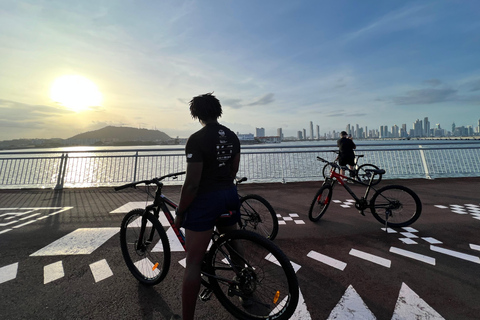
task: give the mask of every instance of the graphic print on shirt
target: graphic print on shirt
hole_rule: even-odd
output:
[[[217,160],[219,163],[219,167],[226,166],[225,162],[226,162],[231,159],[233,152],[233,143],[229,142],[226,135],[224,130],[220,129],[218,132],[219,136],[219,142],[216,146],[217,152]]]

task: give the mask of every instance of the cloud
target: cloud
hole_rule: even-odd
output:
[[[234,109],[241,109],[239,108],[254,106],[267,105],[275,101],[274,99],[274,95],[273,93],[269,93],[265,95],[250,103],[245,103],[240,99],[223,99],[221,104],[230,107]]]
[[[274,94],[272,93],[268,93],[256,101],[252,102],[254,103],[247,104],[247,106],[266,105],[272,103],[274,100]]]
[[[476,80],[475,80],[467,82],[464,86],[465,87],[467,91],[471,92],[480,91],[480,79]]]
[[[397,105],[429,104],[439,103],[443,102],[456,100],[459,98],[456,96],[457,90],[446,88],[444,89],[423,89],[407,91],[405,95],[401,96],[392,97],[392,101]]]
[[[0,99],[0,120],[15,121],[23,122],[27,121],[31,121],[42,120],[46,117],[52,117],[60,115],[71,114],[75,112],[62,108],[60,108],[42,105],[32,105],[8,100]]]
[[[425,80],[424,83],[430,86],[435,87],[436,87],[443,83],[438,79],[428,79],[430,80]]]

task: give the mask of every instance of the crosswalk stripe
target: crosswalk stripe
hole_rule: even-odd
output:
[[[412,252],[398,248],[394,247],[390,247],[390,252],[394,253],[420,261],[428,264],[435,265],[435,258],[430,257]]]
[[[119,232],[120,228],[80,228],[57,240],[32,254],[29,256],[44,256],[67,255],[71,255],[90,254],[114,235]]]
[[[107,259],[104,259],[91,264],[90,263],[90,268],[95,280],[95,282],[98,282],[103,280],[111,276],[113,276],[113,272],[111,270],[106,260]]]
[[[62,261],[60,261],[44,266],[44,284],[57,280],[63,277],[64,277],[64,270]]]
[[[343,271],[345,268],[347,264],[346,263],[341,261],[319,253],[312,250],[306,255],[309,257],[313,259],[323,263],[340,270]]]
[[[430,249],[433,251],[441,253],[458,258],[464,260],[469,261],[480,264],[480,259],[479,257],[463,253],[447,249],[432,245],[431,244]]]
[[[17,275],[18,266],[18,262],[0,268],[0,284],[11,280],[15,279]]]
[[[387,259],[374,255],[364,252],[355,249],[351,249],[350,253],[349,254],[368,261],[378,264],[385,267],[390,268],[391,264],[391,260]]]

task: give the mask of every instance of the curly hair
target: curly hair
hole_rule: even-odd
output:
[[[194,97],[190,102],[190,111],[193,119],[199,118],[198,119],[203,121],[211,119],[217,120],[222,114],[222,108],[220,103],[218,99],[214,96],[213,92]]]

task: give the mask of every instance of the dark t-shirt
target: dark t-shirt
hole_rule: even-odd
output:
[[[208,124],[190,136],[186,144],[185,150],[187,159],[187,163],[194,162],[203,162],[203,169],[200,184],[199,193],[204,193],[229,187],[233,185],[234,178],[231,173],[233,160],[236,154],[240,153],[240,143],[237,135],[225,126],[218,124]]]
[[[353,151],[356,147],[355,143],[352,140],[345,137],[343,137],[337,141],[337,145],[339,148],[339,158],[345,160],[353,160],[355,157],[354,151]]]

